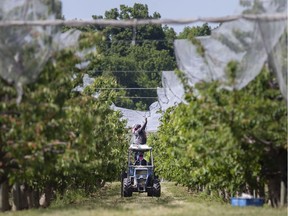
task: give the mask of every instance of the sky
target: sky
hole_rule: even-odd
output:
[[[66,20],[74,19],[91,20],[93,15],[100,15],[104,16],[105,11],[107,11],[113,8],[119,8],[121,4],[123,4],[132,7],[136,3],[147,4],[148,6],[150,16],[155,12],[159,12],[162,18],[168,18],[173,19],[186,18],[209,17],[215,17],[231,15],[235,15],[239,8],[239,0],[137,0],[139,1],[131,0],[62,0],[63,14]],[[181,32],[186,25],[173,25],[174,30],[178,33]],[[194,25],[202,25],[202,23],[195,23]],[[209,24],[209,25],[213,27],[213,24]]]

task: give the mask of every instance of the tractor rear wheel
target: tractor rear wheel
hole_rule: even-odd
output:
[[[159,179],[155,179],[153,183],[153,196],[158,197],[162,196],[161,195],[161,187]]]
[[[125,196],[124,195],[124,193],[123,188],[124,190],[123,183],[123,179],[126,178],[127,178],[127,173],[124,171],[123,170],[120,177],[121,179],[121,197]]]

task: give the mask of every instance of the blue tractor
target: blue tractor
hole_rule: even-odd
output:
[[[160,197],[161,193],[161,188],[160,181],[154,172],[153,156],[152,151],[152,147],[145,145],[130,145],[128,152],[128,158],[127,169],[122,173],[121,178],[121,197],[131,197],[134,192],[144,193],[146,192],[148,196]],[[147,161],[144,159],[147,158]],[[145,158],[143,157],[145,154]]]

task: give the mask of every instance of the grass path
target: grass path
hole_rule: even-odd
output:
[[[59,216],[117,216],[131,216],[135,215],[139,216],[167,216],[192,216],[223,216],[227,215],[244,216],[287,216],[287,209],[273,209],[267,206],[261,207],[233,207],[228,204],[214,201],[202,200],[204,199],[189,194],[186,189],[169,182],[161,183],[162,189],[162,193],[160,198],[152,197],[147,197],[147,193],[141,194],[137,193],[133,193],[133,196],[128,198],[120,198],[120,183],[113,183],[107,184],[105,188],[91,198],[83,199],[65,206],[53,206],[47,209],[31,210],[16,212],[12,212],[0,213],[0,215],[19,216],[44,216],[48,215]]]

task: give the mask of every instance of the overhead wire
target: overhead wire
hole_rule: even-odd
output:
[[[152,99],[159,98],[155,96],[155,97],[150,96],[152,97],[138,96],[121,96],[118,98],[141,98],[145,99],[143,98],[148,99]]]
[[[144,71],[140,70],[136,70],[138,71],[134,70],[129,70],[125,71],[127,70],[120,71],[122,70],[117,71],[119,70],[104,71],[97,70],[92,72],[97,73],[101,73],[105,72],[116,73],[162,73],[162,71],[150,71],[142,70]]]
[[[133,43],[140,42],[145,42],[149,40],[136,40],[136,26],[141,25],[153,24],[157,25],[164,24],[170,24],[179,25],[190,24],[198,22],[221,23],[233,21],[238,19],[257,20],[268,21],[287,20],[287,13],[277,13],[275,14],[264,14],[252,15],[244,14],[232,16],[218,17],[204,17],[184,19],[146,19],[140,20],[136,19],[128,20],[106,20],[102,19],[86,21],[87,20],[42,20],[32,21],[10,20],[0,20],[0,27],[21,26],[53,26],[62,25],[74,27],[78,27],[90,25],[109,26],[122,27],[133,26]],[[97,88],[102,90],[106,89],[117,90],[123,89],[136,90],[142,90],[147,89],[155,90],[159,88]],[[109,71],[115,73],[129,73],[134,72],[155,73],[160,71]],[[159,98],[157,97],[138,97],[134,96],[132,97],[124,96],[120,98]],[[181,99],[172,91],[170,86],[168,84],[168,88],[177,99]],[[118,41],[105,41],[108,43],[113,43]],[[126,43],[125,40],[120,40],[117,42],[121,42]],[[163,40],[150,40],[152,41],[165,41]],[[131,40],[127,40],[127,44],[128,43],[131,43]],[[95,71],[96,74],[98,71]]]
[[[143,87],[135,88],[123,87],[121,88],[95,88],[93,89],[104,90],[157,90],[157,88],[141,88]]]
[[[135,40],[135,42],[155,42],[153,41],[158,42],[174,42],[174,40],[172,39],[142,39],[140,40]],[[114,42],[124,43],[131,44],[131,40],[117,40],[114,39],[110,40],[105,40],[100,42],[103,43],[116,43]]]
[[[136,27],[139,25],[143,25],[152,24],[159,25],[163,24],[172,25],[179,25],[190,24],[198,22],[217,23],[221,23],[228,22],[240,19],[269,21],[287,20],[287,13],[276,13],[272,14],[259,14],[255,15],[243,14],[230,16],[218,17],[203,17],[183,19],[145,19],[137,20],[139,19],[123,20],[112,20],[106,19],[88,20],[36,20],[32,21],[28,20],[0,20],[0,27],[21,26],[55,26],[62,25],[74,27],[78,27],[90,25],[109,26],[120,27],[124,27],[133,26],[133,43],[137,42],[136,37]],[[101,89],[128,89],[138,90],[151,89],[155,90],[158,88],[98,88]],[[114,73],[129,72],[137,72],[135,71],[114,71]],[[138,40],[138,42],[145,42],[150,40]],[[135,98],[152,98],[152,97],[132,97]],[[116,41],[106,41],[109,43],[112,43]],[[155,72],[155,71],[147,71],[145,73]],[[174,94],[169,87],[167,88]],[[127,42],[131,43],[131,40],[127,41]],[[122,42],[126,42],[123,39]],[[163,41],[162,39],[157,41]],[[141,72],[145,72],[145,71],[138,71]],[[153,97],[154,99],[158,97]]]
[[[233,21],[240,19],[254,20],[271,21],[287,20],[287,13],[276,13],[272,14],[247,14],[233,15],[218,17],[201,17],[195,18],[173,19],[141,19],[119,20],[104,19],[88,20],[61,20],[57,19],[53,20],[36,20],[32,21],[28,20],[0,20],[0,27],[19,26],[55,26],[62,25],[74,27],[78,27],[90,25],[123,27],[143,25],[151,24],[158,25],[164,24],[169,25],[182,25],[195,23],[199,22],[216,23],[221,23]]]

